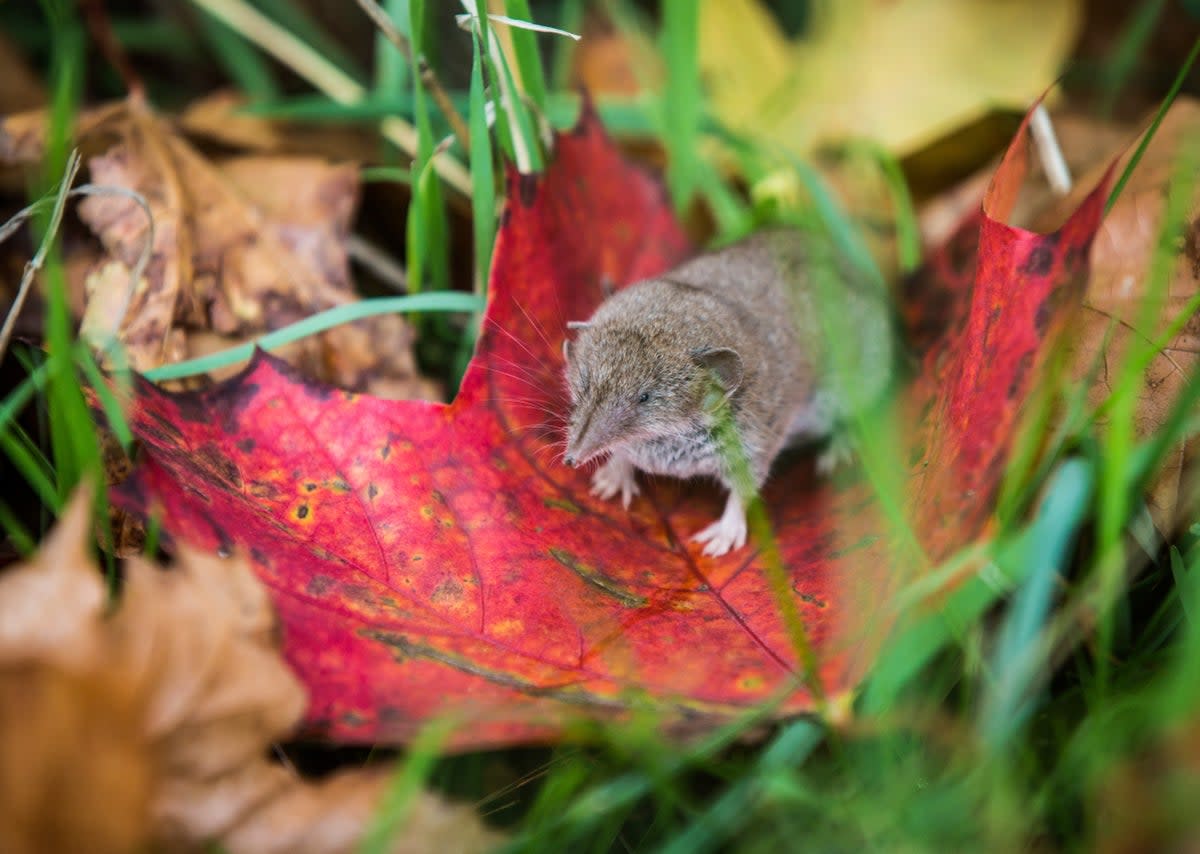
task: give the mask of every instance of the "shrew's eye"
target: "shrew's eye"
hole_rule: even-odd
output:
[[[642,392],[638,398],[638,403],[643,404],[648,403],[650,399],[650,392]]]

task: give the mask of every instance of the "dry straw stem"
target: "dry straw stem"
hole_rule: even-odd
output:
[[[88,184],[63,192],[74,179],[80,164],[77,152],[73,152],[68,161],[67,175],[55,197],[43,199],[26,207],[0,227],[0,244],[33,214],[53,201],[54,207],[48,229],[36,255],[26,265],[16,296],[0,332],[0,360],[4,356],[17,320],[37,272],[44,266],[46,255],[61,224],[66,198],[82,196],[115,195],[131,199],[142,209],[148,219],[147,240],[131,273],[129,284],[120,306],[111,319],[112,334],[103,340],[93,340],[89,342],[96,351],[105,352],[116,342],[116,336],[123,322],[137,285],[143,276],[150,259],[154,236],[154,219],[148,203],[142,195],[126,188]]]
[[[362,100],[366,93],[363,87],[305,43],[241,0],[192,0],[196,5],[223,21],[337,102],[343,104],[353,104]],[[412,125],[396,117],[381,120],[380,129],[383,136],[411,157],[415,157],[418,151],[418,133]],[[468,172],[460,163],[442,151],[433,158],[434,169],[453,189],[467,197],[471,196],[471,184]]]
[[[81,196],[108,195],[120,195],[131,199],[141,207],[148,220],[147,241],[131,274],[130,281],[123,300],[113,318],[113,334],[107,340],[90,342],[96,350],[106,351],[114,342],[129,306],[137,284],[149,263],[154,234],[154,220],[146,199],[139,194],[125,188],[86,184],[74,189],[69,189],[79,170],[81,161],[77,151],[73,151],[68,159],[65,175],[55,197],[42,199],[26,207],[15,215],[0,228],[0,244],[32,215],[47,205],[53,203],[53,209],[46,233],[36,254],[26,265],[16,296],[0,332],[0,360],[4,356],[14,328],[36,274],[44,265],[46,257],[61,224],[67,198]]]
[[[428,64],[424,57],[414,60],[408,39],[397,29],[389,16],[374,0],[356,0],[359,6],[408,62],[418,70],[419,79],[449,123],[454,134],[459,140],[464,149],[469,149],[469,132],[465,121],[453,104],[435,72]]]
[[[17,318],[24,304],[36,273],[42,266],[60,226],[70,188],[80,167],[80,157],[77,151],[72,151],[68,159],[65,175],[53,200],[54,205],[48,227],[36,254],[26,265],[13,304],[0,332],[0,359],[3,358]],[[22,222],[43,206],[49,200],[45,199],[27,207],[10,220],[0,231],[0,240],[4,239]]]

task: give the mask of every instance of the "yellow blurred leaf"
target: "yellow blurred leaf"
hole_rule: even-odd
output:
[[[824,143],[868,136],[902,156],[999,106],[1022,110],[1054,81],[1076,35],[1081,18],[1079,0],[843,0],[814,4],[815,19],[807,37],[789,42],[758,0],[702,0],[700,28],[700,66],[717,115],[731,127],[802,153]]]

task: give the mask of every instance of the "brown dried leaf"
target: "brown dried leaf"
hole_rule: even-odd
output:
[[[145,104],[133,99],[85,113],[76,129],[87,149],[102,141],[106,147],[89,161],[92,183],[117,190],[91,195],[79,204],[80,217],[102,241],[106,254],[98,257],[82,246],[66,257],[73,293],[86,294],[75,306],[84,316],[85,328],[101,335],[118,327],[132,367],[140,372],[182,359],[220,339],[234,346],[326,309],[357,301],[345,246],[360,192],[356,166],[310,157],[256,156],[210,161]],[[288,358],[331,385],[408,397],[440,399],[440,387],[419,376],[412,353],[413,331],[404,319],[395,315],[368,319],[300,342]],[[45,142],[45,113],[29,113],[0,120],[0,160],[25,163],[40,156]],[[132,275],[151,237],[150,221],[141,205],[119,191],[133,191],[147,202],[153,221],[153,243],[146,272],[136,284]]]
[[[230,91],[218,91],[189,104],[179,118],[179,125],[189,136],[214,142],[234,149],[265,154],[293,154],[316,155],[335,160],[370,162],[379,156],[378,135],[358,129],[334,126],[329,124],[310,124],[284,121],[254,115],[243,110],[249,100],[243,95]]]
[[[580,40],[571,53],[571,85],[585,89],[593,96],[636,97],[644,88],[656,86],[662,76],[662,61],[650,38],[631,28],[626,32],[620,32],[598,7],[592,7],[585,16]]]
[[[45,148],[49,119],[44,108],[10,114],[0,117],[0,161],[9,164],[39,165]],[[82,110],[75,118],[75,137],[81,140],[106,130],[110,123],[123,117],[126,107],[124,102],[115,102],[90,109]]]
[[[1140,854],[1144,852],[1194,852],[1200,849],[1200,820],[1194,807],[1200,800],[1200,730],[1194,722],[1187,722],[1168,730],[1134,757],[1116,766],[1101,783],[1093,800],[1091,815],[1093,850],[1106,854]]]
[[[1072,372],[1078,380],[1092,378],[1088,402],[1096,406],[1112,392],[1111,380],[1117,373],[1133,338],[1158,339],[1200,290],[1200,243],[1197,239],[1200,216],[1200,186],[1195,188],[1188,215],[1187,240],[1173,267],[1165,297],[1148,327],[1140,328],[1138,315],[1148,294],[1150,266],[1160,233],[1173,164],[1180,150],[1200,133],[1200,101],[1182,98],[1174,104],[1101,228],[1092,247],[1090,279],[1082,313],[1070,338]],[[1160,429],[1190,377],[1194,376],[1200,356],[1200,316],[1192,316],[1147,368],[1135,415],[1136,436],[1141,440]],[[1181,505],[1189,475],[1189,464],[1200,454],[1200,446],[1194,438],[1174,448],[1159,470],[1147,498],[1155,525],[1165,536],[1174,533],[1189,508]],[[1077,202],[1076,193],[1037,216],[1034,227],[1051,225]],[[1117,170],[1123,169],[1137,144],[1130,142]],[[1095,173],[1081,176],[1077,185],[1087,188]]]
[[[121,603],[110,615],[99,573],[84,549],[90,518],[90,501],[78,495],[36,558],[0,576],[0,850],[22,852],[58,850],[129,851],[152,844],[169,851],[205,850],[215,842],[230,852],[334,852],[355,850],[388,785],[390,775],[379,770],[347,772],[313,785],[265,758],[268,746],[296,726],[307,702],[303,689],[278,655],[275,618],[266,593],[243,560],[226,560],[183,549],[178,567],[164,572],[138,559],[129,560]],[[499,841],[467,808],[449,805],[431,794],[416,801],[395,851],[481,851]]]
[[[31,109],[44,104],[46,99],[45,90],[40,79],[27,62],[20,49],[9,37],[0,31],[0,113]]]

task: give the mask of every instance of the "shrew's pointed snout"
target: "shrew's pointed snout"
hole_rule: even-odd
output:
[[[570,421],[564,457],[564,464],[576,469],[592,455],[585,446],[588,442],[588,435],[595,407],[590,407],[581,418],[573,415]]]

